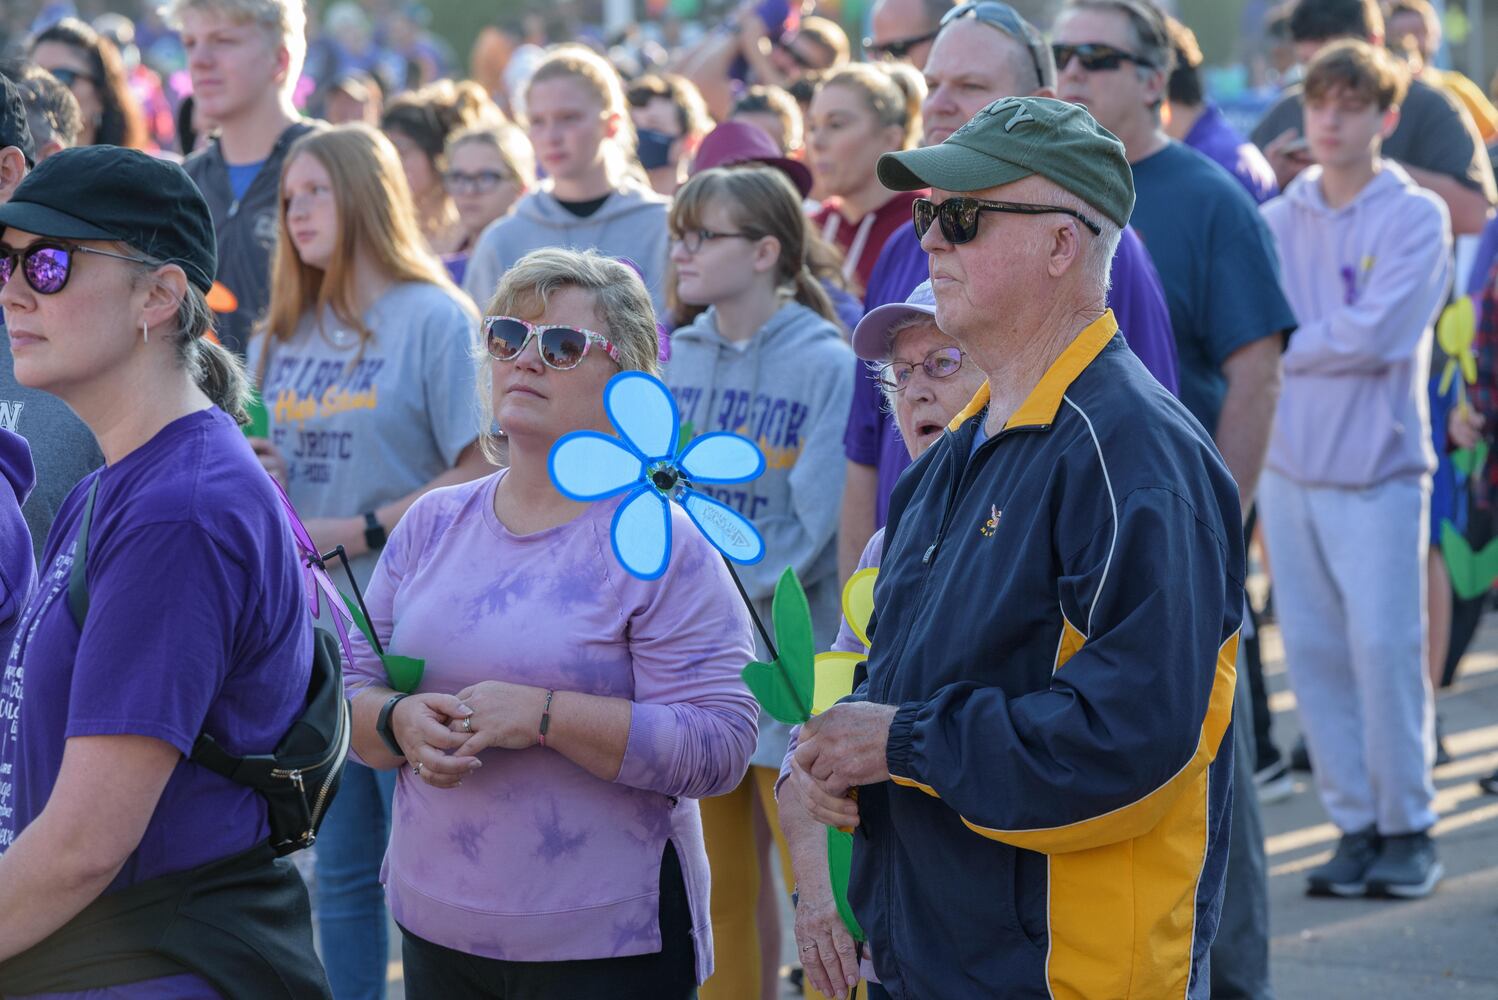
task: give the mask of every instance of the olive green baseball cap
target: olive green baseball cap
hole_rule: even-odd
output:
[[[954,192],[971,192],[1004,185],[1036,174],[1042,176],[1085,201],[1122,228],[1128,223],[1135,200],[1132,174],[1122,143],[1080,106],[1044,97],[1011,97],[991,103],[939,145],[884,154],[877,163],[878,178],[885,187],[898,191],[929,187]]]

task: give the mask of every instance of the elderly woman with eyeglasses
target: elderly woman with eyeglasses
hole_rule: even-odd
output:
[[[875,370],[911,459],[917,458],[936,441],[982,386],[985,376],[968,360],[955,341],[938,329],[930,281],[920,284],[905,302],[875,307],[860,322],[853,335],[854,352]],[[834,903],[829,876],[825,827],[809,814],[798,796],[779,796],[778,787],[786,780],[800,730],[793,734],[777,786],[778,815],[790,852],[798,890],[795,930],[800,960],[812,985],[826,995],[845,997],[860,977],[870,980],[870,997],[880,996],[866,946],[861,965]],[[880,528],[867,543],[857,568],[878,567],[883,550],[884,528]],[[867,651],[845,619],[831,649],[862,653]]]
[[[707,866],[696,799],[735,788],[755,746],[757,708],[738,675],[753,654],[748,618],[723,561],[674,504],[672,555],[663,576],[646,582],[627,574],[611,553],[611,523],[620,499],[581,505],[559,494],[548,474],[548,454],[561,435],[584,429],[610,431],[602,400],[606,382],[623,369],[655,373],[658,347],[654,314],[644,284],[628,266],[595,253],[550,249],[529,253],[506,272],[484,320],[486,354],[480,362],[481,428],[502,427],[508,439],[510,467],[479,481],[431,492],[416,502],[394,530],[367,592],[373,628],[390,651],[424,659],[424,673],[410,696],[392,691],[380,659],[362,642],[345,680],[354,703],[354,751],[372,767],[399,770],[384,878],[391,910],[402,931],[407,997],[600,996],[649,1000],[690,997],[712,969]]]

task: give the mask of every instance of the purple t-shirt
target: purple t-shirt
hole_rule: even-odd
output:
[[[1219,164],[1238,180],[1259,205],[1280,194],[1274,171],[1261,151],[1230,124],[1217,106],[1209,101],[1203,112],[1185,138],[1183,142]]]
[[[727,793],[741,782],[756,742],[757,705],[739,675],[754,655],[748,614],[721,559],[680,508],[672,504],[670,565],[661,578],[645,582],[625,573],[612,553],[609,530],[622,497],[593,504],[571,522],[523,535],[512,534],[495,515],[493,501],[503,471],[480,480],[433,491],[417,500],[393,532],[367,590],[371,624],[390,650],[426,660],[418,691],[454,693],[487,679],[631,700],[628,741],[618,776],[610,782],[596,777],[550,747],[483,751],[482,766],[455,789],[434,789],[402,766],[396,784],[390,840],[382,872],[392,915],[402,926],[428,941],[470,954],[512,961],[565,961],[647,954],[660,951],[658,901],[662,853],[668,838],[677,850],[691,907],[699,983],[712,971],[707,862],[696,798]],[[344,680],[350,693],[385,680],[383,667],[360,636]]]
[[[310,619],[292,539],[278,496],[234,421],[212,407],[178,419],[129,455],[83,479],[62,505],[46,543],[41,583],[25,611],[0,684],[0,718],[13,720],[0,731],[0,853],[41,813],[56,781],[68,737],[139,734],[165,741],[186,756],[200,731],[207,731],[234,754],[270,752],[294,720],[305,698],[311,665]],[[172,773],[140,843],[106,892],[246,850],[269,835],[265,803],[259,794],[183,759]],[[99,480],[87,557],[89,608],[81,635],[66,601],[76,538],[89,485]],[[88,997],[215,997],[202,979],[182,976],[88,993]]]
[[[1131,227],[1125,227],[1113,260],[1108,304],[1113,311],[1126,341],[1148,370],[1174,395],[1179,391],[1175,342],[1161,281],[1142,242]],[[876,528],[885,526],[890,496],[897,480],[911,460],[874,375],[865,364],[859,364],[853,375],[855,384],[844,443],[847,460],[877,468]],[[927,258],[912,224],[897,230],[885,243],[869,281],[864,303],[866,311],[885,304],[905,301],[914,288],[929,277]]]
[[[0,428],[0,651],[8,650],[25,606],[34,588],[36,575],[31,537],[21,509],[35,482],[35,473],[27,440],[11,430]]]

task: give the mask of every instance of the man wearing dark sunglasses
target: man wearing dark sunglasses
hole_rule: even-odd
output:
[[[1028,97],[993,102],[939,146],[884,155],[879,179],[892,190],[932,189],[915,222],[930,253],[937,323],[988,382],[903,478],[892,502],[876,599],[877,631],[864,684],[803,727],[782,798],[794,794],[819,823],[860,827],[848,894],[885,991],[896,997],[1086,996],[1112,1000],[1207,999],[1206,963],[1228,849],[1220,830],[1231,804],[1233,654],[1242,613],[1243,545],[1236,487],[1207,433],[1128,350],[1104,301],[1111,255],[1134,204],[1124,147],[1082,109],[1053,99]],[[952,927],[982,927],[982,948],[953,938]]]
[[[1253,199],[1230,174],[1198,152],[1170,139],[1161,126],[1161,108],[1174,58],[1162,13],[1146,0],[1072,0],[1063,8],[1053,32],[1061,98],[1083,105],[1124,144],[1137,192],[1132,223],[1147,244],[1165,288],[1180,361],[1181,399],[1214,439],[1238,486],[1242,511],[1250,511],[1264,461],[1280,386],[1280,355],[1296,321],[1280,285],[1278,257]],[[1255,785],[1249,684],[1239,686],[1235,791],[1227,885],[1222,905],[1221,930],[1210,960],[1214,997],[1268,1000],[1273,996],[1268,975],[1267,895],[1263,837]]]
[[[864,51],[872,59],[908,63],[918,70],[923,70],[933,42],[939,32],[943,16],[953,8],[952,0],[877,0],[870,12],[870,36],[863,40]]]
[[[925,127],[924,147],[942,142],[990,102],[1013,95],[1055,96],[1055,70],[1050,51],[1037,30],[1008,5],[994,0],[978,0],[950,9],[924,67],[928,91],[922,110]],[[883,524],[893,486],[910,461],[871,375],[857,370],[845,446],[848,463],[839,533],[839,565],[844,577],[852,573],[866,540]],[[1162,289],[1142,244],[1131,230],[1126,230],[1114,259],[1109,299],[1128,343],[1161,384],[1174,391],[1177,386],[1175,348]],[[927,256],[913,226],[904,226],[887,240],[869,281],[864,303],[866,310],[905,300],[911,291],[929,277]]]
[[[22,511],[30,532],[34,553],[39,560],[55,514],[78,481],[104,461],[94,436],[72,410],[54,395],[21,385],[15,378],[11,348],[4,320],[0,312],[0,429],[20,434],[29,443],[37,482]],[[27,174],[33,152],[33,142],[20,90],[5,76],[0,73],[0,204],[6,203]],[[18,260],[14,280],[27,281]]]

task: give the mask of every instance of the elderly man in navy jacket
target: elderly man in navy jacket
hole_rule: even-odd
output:
[[[893,998],[1207,998],[1207,956],[1220,908],[1231,798],[1231,716],[1244,567],[1238,490],[1207,433],[1128,351],[1105,304],[1109,260],[1134,201],[1124,147],[1079,107],[1043,98],[1012,98],[991,104],[939,146],[885,155],[880,180],[893,189],[933,188],[915,213],[930,260],[939,323],[987,376],[987,385],[895,488],[878,584],[867,679],[850,698],[805,725],[787,787],[823,823],[858,826],[849,898],[870,942],[883,991]]]

